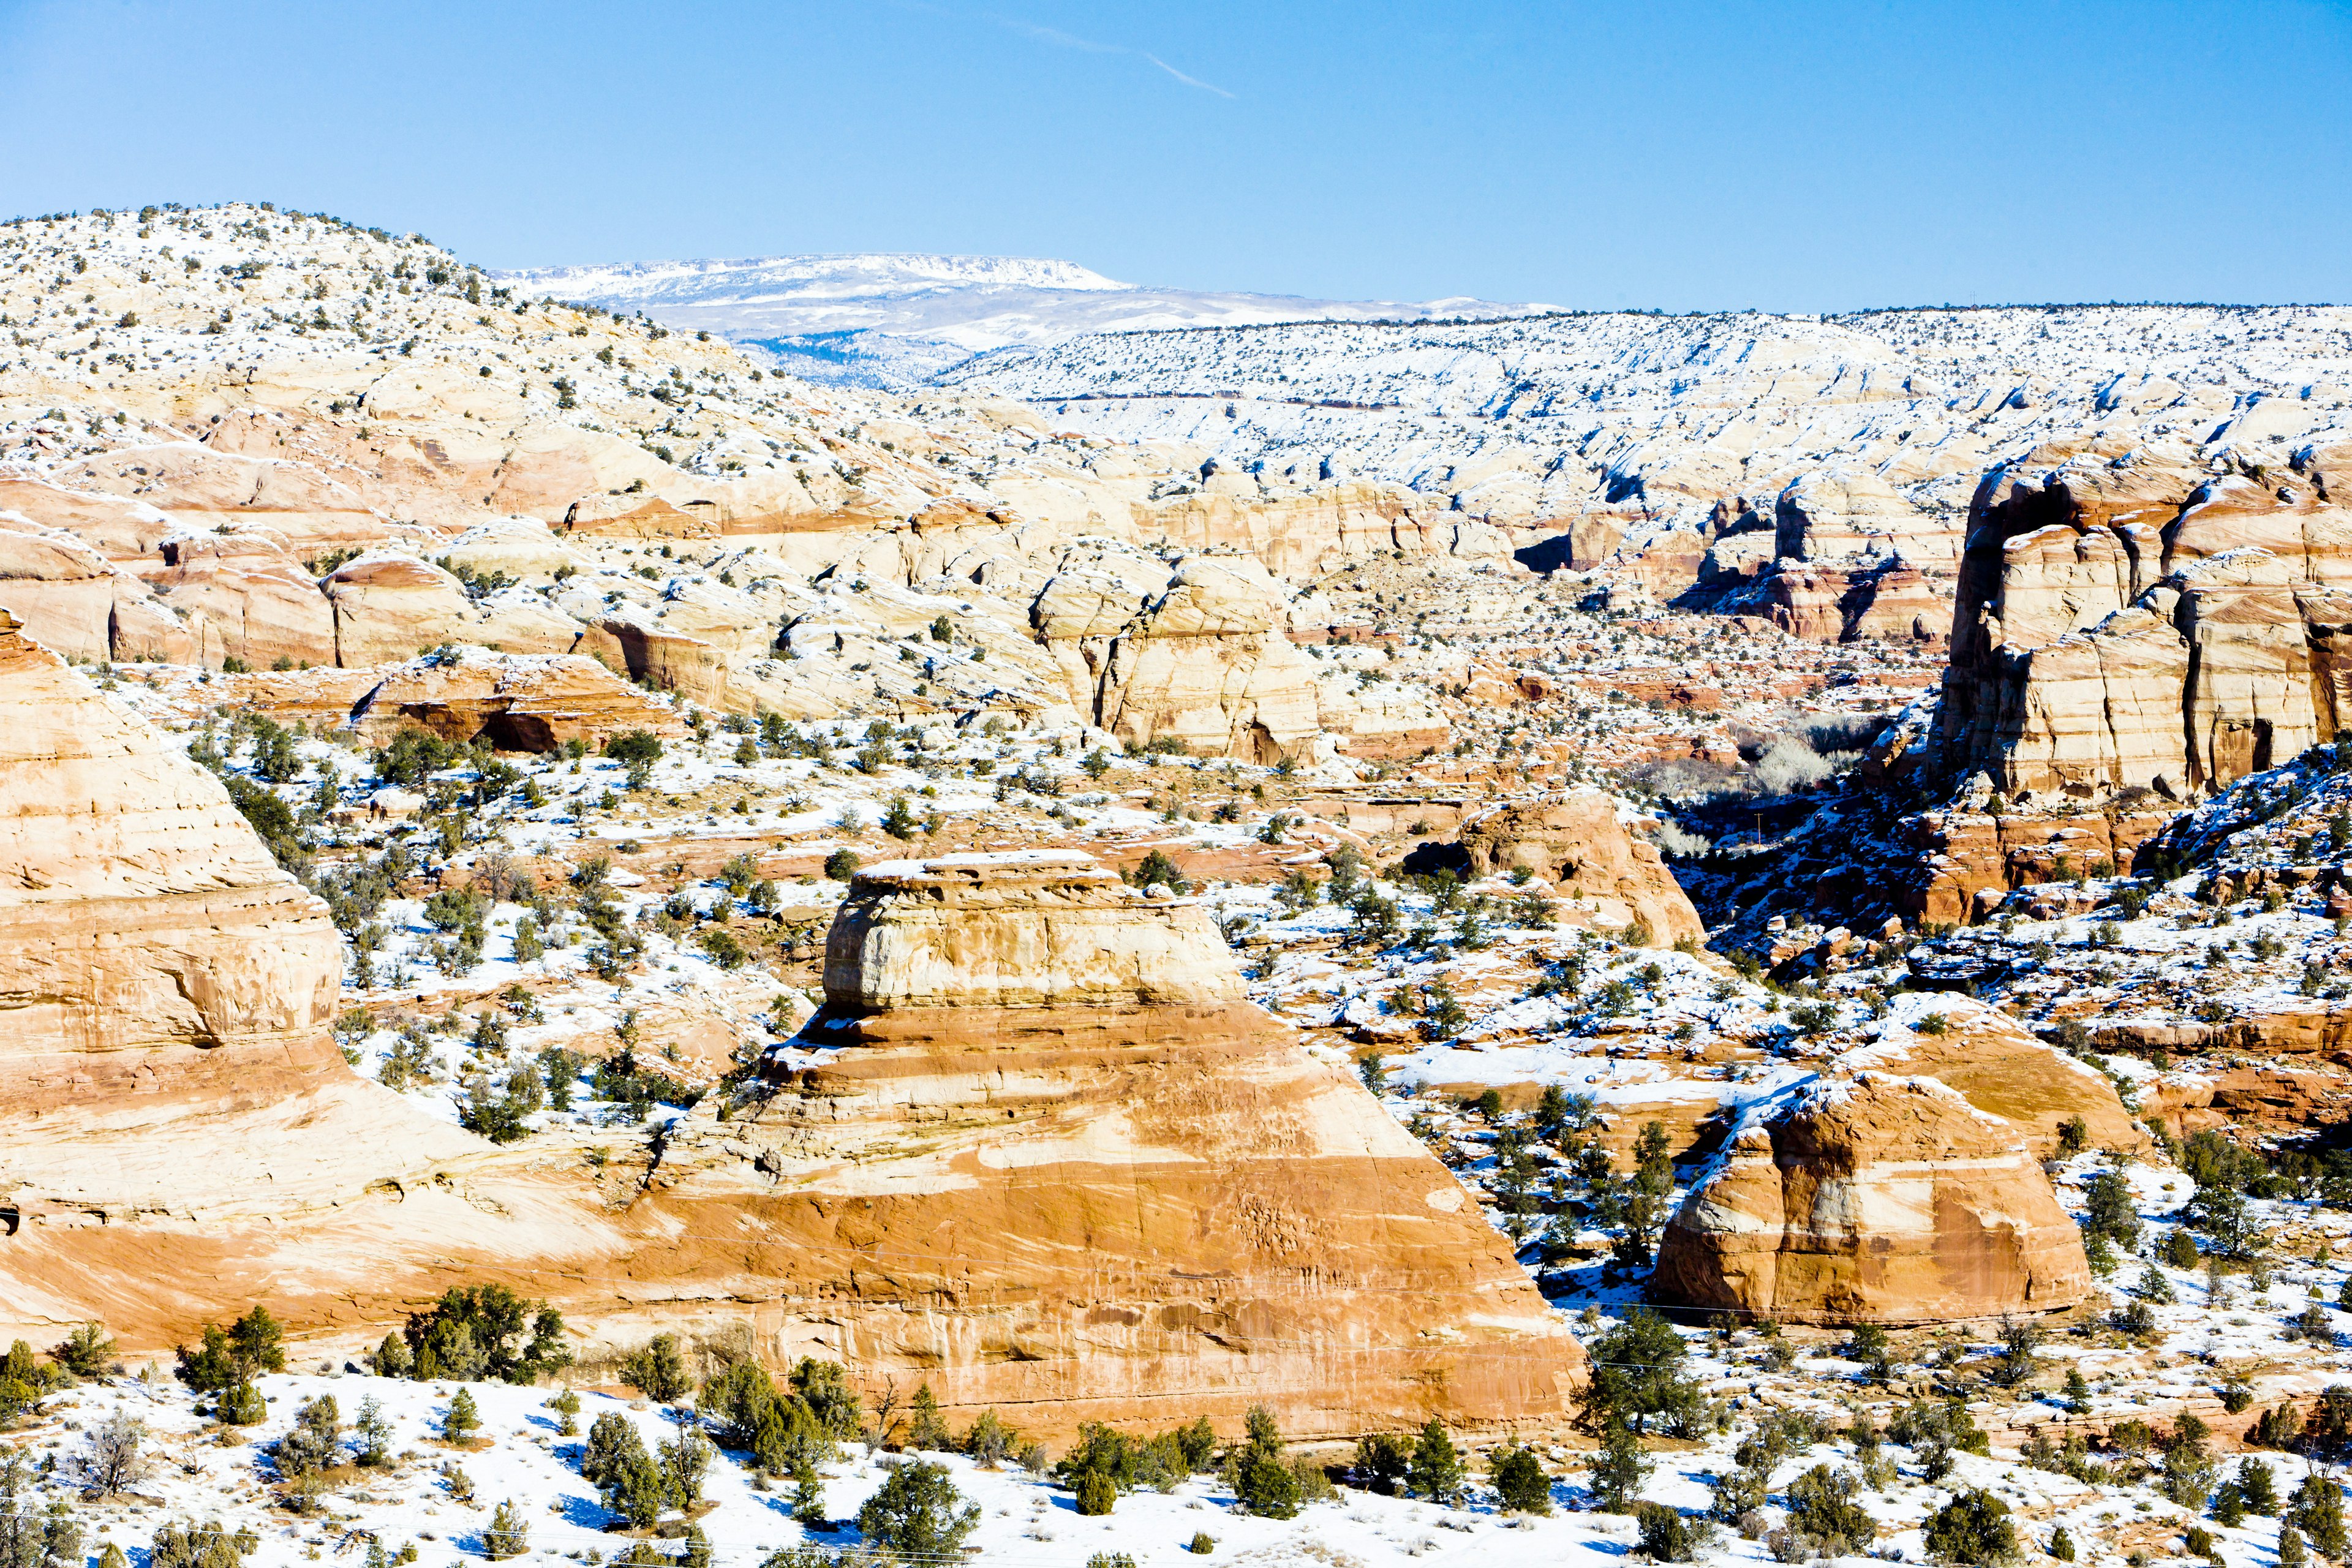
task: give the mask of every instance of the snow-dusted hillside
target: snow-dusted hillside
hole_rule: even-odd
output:
[[[770,351],[786,369],[813,380],[908,387],[988,350],[1055,343],[1080,333],[1320,320],[1422,320],[1517,314],[1529,307],[1457,299],[1415,303],[1333,301],[1276,295],[1194,291],[1121,283],[1066,260],[901,254],[852,254],[552,268],[501,275],[500,280],[527,292],[644,313],[671,327],[709,331]]]
[[[947,384],[980,384],[1046,407],[1058,424],[1106,436],[1197,442],[1234,467],[1361,474],[1456,496],[1465,510],[1501,516],[1570,517],[1606,508],[1633,525],[1696,521],[1736,496],[1765,501],[1809,475],[1869,491],[1876,507],[1951,519],[1989,467],[2047,442],[2092,439],[2289,451],[2316,432],[2352,420],[2352,309],[2321,308],[2106,307],[1875,311],[1832,319],[1747,313],[1675,317],[1627,313],[1559,315],[1454,324],[1329,322],[1093,335],[969,363],[941,375]]]

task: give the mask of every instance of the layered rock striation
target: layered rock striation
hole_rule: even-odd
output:
[[[1747,1110],[1727,1144],[1664,1233],[1650,1288],[1654,1300],[1692,1310],[1786,1321],[1904,1324],[1985,1319],[2067,1308],[2089,1293],[2091,1280],[2080,1235],[2057,1201],[2021,1127],[1970,1102],[2007,1088],[1991,1074],[1970,1094],[1932,1077],[1874,1068],[1813,1079]]]
[[[2051,452],[1989,475],[1973,506],[1936,745],[1941,763],[1955,770],[1985,770],[2006,793],[2095,798],[2135,788],[2184,800],[2273,765],[2352,723],[2352,516],[2328,484],[2352,466],[2352,444],[2302,448],[2282,472],[2255,465],[2218,474],[2185,461],[2137,460],[2096,446]]]
[[[1169,1423],[1207,1413],[1223,1428],[1262,1401],[1299,1434],[1332,1435],[1427,1419],[1538,1426],[1559,1418],[1580,1375],[1580,1354],[1459,1184],[1342,1072],[1306,1056],[1286,1027],[1244,1000],[1223,943],[1197,905],[1136,893],[1082,856],[955,857],[861,872],[828,940],[825,1010],[771,1071],[773,1096],[680,1156],[702,1171],[654,1199],[690,1230],[735,1233],[781,1342],[829,1344],[869,1375],[922,1376],[950,1408],[1016,1407],[1054,1430],[1084,1419]]]
[[[341,945],[322,905],[278,866],[214,777],[170,750],[145,722],[100,693],[0,610],[0,1001],[7,1024],[0,1032],[0,1100],[22,1110],[104,1092],[153,1094],[229,1075],[297,1078],[345,1069],[326,1031],[341,986]]]

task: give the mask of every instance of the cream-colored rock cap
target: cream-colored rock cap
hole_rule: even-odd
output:
[[[880,863],[857,873],[828,935],[824,979],[828,1005],[862,1013],[929,1006],[1016,1007],[1231,1003],[1243,999],[1243,987],[1228,949],[1203,908],[1191,900],[1131,889],[1110,869],[1084,855],[1061,851],[961,855]]]

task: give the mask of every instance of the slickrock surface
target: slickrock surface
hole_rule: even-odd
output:
[[[1455,1181],[1347,1076],[1301,1052],[1289,1030],[1244,1001],[1215,930],[1193,905],[1133,893],[1083,858],[973,857],[883,868],[857,879],[828,943],[827,1012],[803,1037],[839,1047],[783,1060],[773,1098],[751,1114],[698,1131],[685,1163],[731,1154],[733,1176],[683,1179],[655,1200],[689,1230],[742,1237],[741,1265],[763,1279],[761,1322],[795,1319],[868,1367],[926,1376],[946,1406],[1024,1408],[1053,1427],[1088,1418],[1159,1422],[1205,1413],[1224,1425],[1261,1400],[1300,1433],[1340,1433],[1439,1414],[1473,1424],[1558,1422],[1580,1375],[1580,1353]]]
[[[1790,1322],[1911,1324],[2051,1310],[2082,1300],[2092,1286],[2081,1239],[2015,1125],[1974,1108],[1959,1090],[1929,1079],[1875,1070],[1816,1079],[1754,1107],[1664,1231],[1650,1288],[1654,1299],[1675,1305]]]
[[[22,1327],[105,1316],[133,1331],[184,1325],[236,1300],[257,1243],[278,1226],[357,1200],[367,1184],[406,1176],[475,1142],[349,1070],[328,1032],[339,994],[343,953],[324,906],[279,868],[215,780],[0,615],[0,1108],[10,1128],[0,1146],[0,1316]],[[282,1259],[283,1279],[338,1271],[333,1248]],[[345,1245],[342,1267],[380,1256],[379,1247]]]

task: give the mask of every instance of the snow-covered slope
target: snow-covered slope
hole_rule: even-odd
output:
[[[1567,314],[1471,322],[1328,322],[1092,335],[970,362],[941,375],[946,384],[980,385],[1044,406],[1061,426],[1130,439],[1181,439],[1205,447],[1229,466],[1280,472],[1304,467],[1402,481],[1488,515],[1567,518],[1607,509],[1633,526],[1696,522],[1735,498],[1766,501],[1809,475],[1867,489],[1879,504],[1952,518],[1990,467],[2051,441],[2179,442],[2198,448],[2288,448],[2352,416],[2352,308],[2103,307],[1880,310],[1843,316]]]
[[[1081,333],[1336,319],[1359,321],[1487,318],[1523,312],[1529,307],[1457,299],[1416,303],[1331,301],[1276,295],[1192,291],[1120,283],[1070,262],[1051,259],[904,254],[852,254],[543,268],[502,275],[500,280],[526,293],[638,311],[674,328],[709,331],[772,352],[788,370],[813,379],[903,388],[985,351],[1055,343]]]

